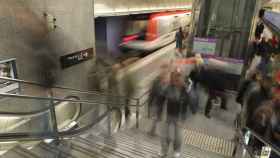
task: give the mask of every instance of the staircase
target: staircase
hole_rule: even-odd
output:
[[[149,136],[143,132],[135,129],[131,129],[123,131],[117,133],[112,136],[107,136],[103,134],[99,135],[91,134],[75,137],[71,139],[60,140],[59,146],[54,143],[49,143],[42,142],[34,146],[27,149],[21,146],[17,146],[5,153],[1,158],[159,158],[158,154],[161,148],[160,141],[160,137],[153,137]],[[203,134],[188,130],[184,130],[185,135],[184,137],[185,143],[182,152],[182,158],[225,158],[230,156],[228,151],[233,151],[233,146],[231,146],[231,142],[223,140],[219,148],[210,148],[221,142],[218,138],[207,137]],[[208,144],[205,142],[209,142]]]

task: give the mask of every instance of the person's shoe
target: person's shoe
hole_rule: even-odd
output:
[[[181,154],[180,152],[174,152],[173,158],[180,158]]]
[[[159,152],[158,154],[160,158],[164,158],[168,155],[167,154],[163,152]]]
[[[205,114],[205,115],[208,119],[212,119],[211,118],[210,114]]]

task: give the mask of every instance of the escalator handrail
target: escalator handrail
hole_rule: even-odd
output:
[[[110,107],[109,109],[100,116],[84,127],[77,129],[73,129],[66,131],[48,132],[30,133],[32,132],[14,133],[0,133],[0,142],[3,141],[15,141],[22,140],[31,141],[38,140],[53,139],[57,139],[57,138],[61,139],[70,138],[74,136],[80,135],[85,133],[92,129],[93,127],[109,115],[110,115],[112,111],[118,109],[119,111],[118,107]],[[52,101],[67,102],[77,103],[84,104],[98,104],[98,105],[102,104],[107,105],[117,105],[124,106],[124,104],[121,104],[109,102],[94,102],[90,100],[80,100],[64,99],[52,97],[41,97],[26,95],[10,94],[4,93],[0,93],[0,96],[15,98],[29,99],[46,100]],[[150,93],[150,89],[144,93],[141,97],[137,98],[137,103],[136,105],[130,104],[125,106],[139,106],[139,107],[143,106],[143,104],[139,104],[139,100]],[[2,79],[1,76],[0,79]]]
[[[101,105],[99,104],[108,105],[122,105],[120,106],[124,105],[120,103],[119,104],[115,102],[106,102],[96,101],[96,102],[92,100],[76,100],[68,99],[64,99],[53,97],[42,97],[27,95],[12,94],[4,93],[0,93],[0,96],[15,98],[28,99],[45,100],[51,101],[51,100],[55,101],[59,101],[62,102],[66,101],[74,103],[91,104],[96,104]]]
[[[243,146],[244,148],[248,153],[251,158],[255,157],[254,156],[254,153],[253,153],[245,142],[245,138],[244,138],[242,130],[238,130],[236,131],[237,133],[239,138],[241,138],[238,143],[239,144]],[[234,154],[236,154],[237,146],[235,146]]]
[[[280,155],[280,148],[276,146],[270,141],[256,133],[255,131],[247,127],[245,129],[251,132],[249,133],[254,136],[253,137],[257,138],[257,139],[267,146],[269,146],[273,152],[275,152],[279,157]]]
[[[29,141],[41,140],[50,139],[58,139],[56,138],[64,139],[83,134],[87,132],[91,129],[97,124],[109,115],[110,115],[111,111],[115,110],[113,109],[109,109],[109,110],[105,112],[100,116],[96,119],[90,124],[77,130],[73,129],[69,131],[55,132],[49,132],[33,133],[29,132],[15,133],[0,133],[0,142],[3,141],[18,141],[22,140]]]
[[[42,109],[29,112],[8,112],[0,111],[0,116],[13,117],[35,117],[42,114],[46,113],[46,112],[51,109],[48,107],[44,107],[46,108],[42,108]],[[73,99],[80,100],[80,98],[76,96],[68,96],[63,99]],[[58,106],[61,103],[65,101],[59,101],[55,103],[54,106]],[[81,108],[82,106],[82,103],[79,103],[79,107],[80,110]],[[78,114],[77,113],[77,118],[79,115],[81,114]],[[79,109],[79,111],[78,113],[80,113]],[[75,118],[74,120],[76,120]]]
[[[77,89],[69,87],[62,86],[58,85],[56,85],[49,88],[55,88],[59,89],[75,91],[81,93],[86,94],[103,95],[101,96],[115,97],[122,98],[130,100],[136,100],[139,98],[135,98],[129,97],[116,95],[112,93],[108,92],[91,91]],[[2,80],[14,82],[27,84],[34,85],[41,87],[45,87],[47,86],[43,84],[38,82],[32,81],[23,80],[10,78],[4,77],[0,77],[0,80]]]

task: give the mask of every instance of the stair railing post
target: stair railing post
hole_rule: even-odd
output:
[[[52,89],[50,88],[49,92],[50,96],[50,106],[49,104],[51,119],[51,123],[53,132],[55,136],[55,140],[58,144],[59,137],[58,139],[58,132],[57,119],[55,109],[55,104],[53,98],[54,97]]]
[[[140,102],[140,98],[137,99],[136,110],[136,127],[138,130],[139,126],[139,114]]]
[[[108,114],[107,119],[108,123],[107,121],[108,125],[107,123],[108,135],[109,136],[111,136],[112,132],[111,134],[111,124],[112,120],[110,119],[112,119],[111,115],[111,111],[109,110],[111,110],[109,105],[107,105]]]

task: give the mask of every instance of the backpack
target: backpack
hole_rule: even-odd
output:
[[[257,24],[255,32],[255,38],[260,39],[261,37],[262,32],[263,34],[264,29],[264,25],[261,21],[259,24]]]

